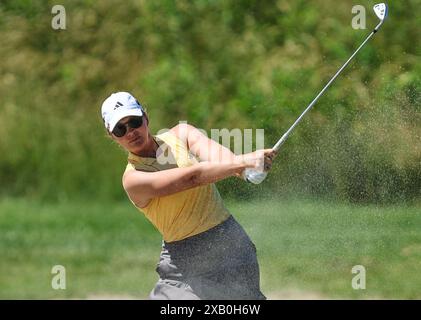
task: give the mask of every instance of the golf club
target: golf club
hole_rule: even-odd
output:
[[[278,151],[284,142],[285,142],[292,131],[294,129],[304,116],[313,106],[321,96],[327,89],[331,84],[349,63],[358,52],[367,42],[379,29],[384,22],[387,16],[388,12],[388,8],[387,4],[383,3],[378,4],[374,5],[373,9],[375,13],[380,20],[378,24],[359,47],[355,51],[351,56],[336,73],[325,86],[308,106],[304,111],[293,124],[277,142],[273,148],[276,151]],[[255,184],[259,184],[267,177],[267,172],[260,170],[247,168],[244,172],[244,176],[248,182]]]

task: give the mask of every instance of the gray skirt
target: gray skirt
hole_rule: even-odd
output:
[[[150,299],[192,300],[201,299],[209,300],[222,299],[251,299],[255,300],[266,299],[260,290],[260,282],[259,267],[256,255],[256,248],[244,230],[231,215],[226,221],[200,234],[179,241],[167,243],[163,241],[161,255],[156,270],[160,278],[150,295]]]

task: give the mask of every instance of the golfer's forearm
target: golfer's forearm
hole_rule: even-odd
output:
[[[200,158],[202,159],[206,159],[206,161],[215,162],[226,162],[233,161],[235,155],[231,150],[211,139],[208,139],[207,143],[203,146],[201,148],[199,152],[200,152]]]
[[[196,186],[212,183],[216,182],[228,177],[236,175],[241,173],[245,168],[244,164],[236,163],[232,161],[224,162],[216,162],[206,161],[200,163],[196,165],[197,169],[191,177],[192,183]]]
[[[201,132],[195,127],[188,125],[179,128],[187,132],[186,139],[189,150],[195,155],[202,161],[219,162],[224,162],[233,161],[235,154],[229,149],[208,137]]]

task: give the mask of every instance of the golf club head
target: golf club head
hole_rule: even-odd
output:
[[[255,170],[250,168],[246,168],[243,172],[243,178],[245,178],[245,180],[254,184],[260,184],[266,178],[267,174],[267,172]]]
[[[379,3],[379,4],[374,5],[373,9],[378,18],[382,21],[387,17],[388,12],[388,8],[387,4],[383,3]]]

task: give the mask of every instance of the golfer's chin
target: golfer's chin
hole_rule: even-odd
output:
[[[133,153],[139,153],[144,148],[145,142],[141,137],[139,137],[133,140],[128,143],[128,149]]]

